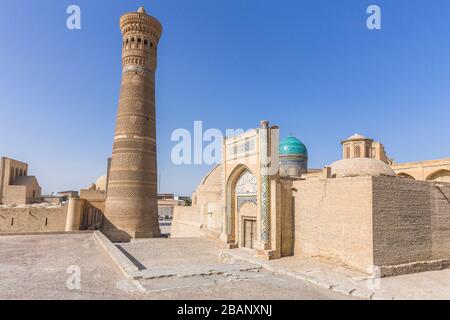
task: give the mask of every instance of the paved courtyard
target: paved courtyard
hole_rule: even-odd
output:
[[[0,299],[348,299],[345,295],[334,293],[306,282],[280,275],[276,275],[257,266],[243,262],[220,265],[218,251],[223,247],[216,241],[200,239],[168,239],[146,240],[120,245],[121,250],[132,259],[143,273],[143,277],[138,284],[125,278],[107,254],[97,243],[92,234],[73,234],[69,235],[46,235],[0,236]],[[81,271],[81,290],[68,290],[66,283],[70,276],[67,272],[68,266],[79,266]]]
[[[221,243],[215,240],[190,238],[192,239],[162,239],[140,240],[127,244],[118,245],[122,251],[133,258],[142,271],[143,278],[138,280],[146,290],[145,298],[154,299],[290,299],[348,299],[349,297],[338,293],[334,293],[306,282],[270,272],[255,264],[244,262],[237,262],[224,264],[220,264],[220,251],[226,248]]]
[[[134,299],[135,286],[129,284],[111,262],[110,258],[99,246],[91,234],[74,234],[70,235],[54,235],[0,236],[0,299]],[[81,290],[69,290],[66,283],[73,273],[69,274],[67,269],[71,266],[79,266],[81,274]]]
[[[103,247],[93,233],[76,234],[0,236],[0,299],[188,299],[237,299],[252,300],[263,299],[354,299],[358,298],[399,299],[450,299],[450,270],[427,272],[377,280],[370,279],[365,275],[327,262],[293,257],[280,260],[268,261],[253,257],[245,250],[228,250],[218,241],[207,239],[157,239],[139,240],[125,244],[109,245],[128,263],[136,269],[131,278],[127,278],[109,251]],[[80,289],[72,288],[74,272],[78,267],[80,272]]]

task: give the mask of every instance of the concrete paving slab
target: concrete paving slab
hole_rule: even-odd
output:
[[[155,239],[138,241],[128,244],[121,244],[116,247],[103,238],[99,241],[98,235],[89,234],[36,235],[10,236],[0,237],[0,299],[188,299],[229,299],[233,300],[276,299],[349,299],[350,297],[319,287],[305,281],[276,274],[250,262],[240,261],[234,263],[220,264],[219,255],[223,247],[218,241],[205,239],[184,239],[173,241],[169,239]],[[66,272],[70,266],[78,266],[81,272],[81,286],[79,290],[70,290],[67,286],[67,281],[71,275]],[[123,271],[137,275],[138,281],[125,277]],[[117,255],[118,259],[112,259],[110,255]],[[119,268],[122,262],[125,267]]]
[[[363,299],[380,300],[413,300],[417,299],[446,300],[450,299],[450,270],[445,270],[425,272],[398,276],[379,279],[324,260],[303,258],[299,257],[292,257],[269,261],[261,258],[252,256],[249,250],[238,249],[232,250],[223,250],[221,254],[221,260],[226,263],[233,263],[236,261],[244,261],[262,266],[266,270],[297,279],[301,279],[332,291]]]
[[[450,270],[435,271],[405,275],[389,278],[382,278],[376,291],[376,297],[393,296],[398,300],[415,300],[419,299],[434,300],[450,300]]]
[[[282,275],[274,275],[271,271],[264,270],[258,265],[245,261],[237,261],[226,264],[220,264],[220,253],[225,247],[221,242],[212,239],[198,238],[190,238],[188,239],[153,239],[132,241],[131,243],[117,245],[129,257],[142,266],[141,277],[136,278],[146,290],[146,299],[242,299],[246,300],[257,299],[349,299],[350,297],[318,287],[302,280],[291,279]]]
[[[109,257],[99,245],[90,232],[85,234],[37,235],[5,236],[0,237],[0,299],[128,299],[135,299],[140,297],[136,287],[125,279],[120,272],[111,262]],[[71,284],[75,284],[71,276],[75,275],[73,266],[80,269],[80,289],[70,290],[67,285],[68,279]]]

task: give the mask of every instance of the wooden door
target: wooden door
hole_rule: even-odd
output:
[[[244,222],[244,247],[249,249],[253,249],[256,241],[256,235],[257,231],[256,226],[256,222],[255,220],[251,220],[245,219]]]

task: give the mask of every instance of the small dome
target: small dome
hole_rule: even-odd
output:
[[[372,139],[365,137],[362,135],[358,133],[355,133],[355,134],[350,137],[349,137],[343,141],[353,141],[368,140],[372,140]]]
[[[106,175],[99,177],[95,184],[98,190],[106,191],[106,187],[107,177]]]
[[[349,140],[364,140],[368,139],[364,136],[357,133],[353,135],[346,139]]]
[[[298,139],[292,136],[289,136],[281,142],[280,147],[280,155],[308,155],[308,152],[306,146]]]
[[[331,165],[331,176],[338,178],[346,177],[367,176],[394,176],[396,175],[393,169],[389,166],[383,162],[379,160],[368,158],[354,158],[350,159],[346,159],[342,160],[336,162]]]
[[[141,8],[140,6],[137,12],[140,13],[146,13],[145,9],[142,5]]]

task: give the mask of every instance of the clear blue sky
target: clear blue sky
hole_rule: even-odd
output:
[[[210,167],[204,166],[173,166],[169,155],[174,144],[169,140],[175,128],[192,129],[194,120],[203,120],[205,128],[253,128],[264,118],[280,126],[283,138],[292,132],[308,146],[311,167],[320,167],[341,158],[340,140],[356,132],[380,140],[385,144],[389,156],[400,162],[450,157],[450,26],[450,0],[390,0],[386,1],[342,0],[141,0],[137,1],[85,0],[0,0],[0,154],[28,162],[46,192],[85,187],[106,171],[106,159],[111,153],[121,74],[121,38],[118,22],[121,13],[136,10],[141,4],[164,25],[164,33],[159,48],[159,67],[157,75],[157,118],[159,165],[162,192],[189,195]],[[82,8],[82,31],[69,31],[66,27],[66,7],[75,3]],[[369,4],[378,4],[382,10],[382,31],[369,31],[366,27],[366,10]]]

